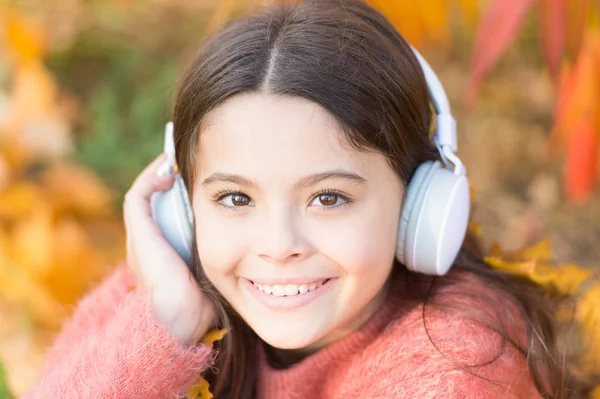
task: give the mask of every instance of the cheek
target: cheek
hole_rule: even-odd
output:
[[[335,225],[324,225],[320,232],[317,240],[319,247],[319,251],[340,266],[350,277],[371,276],[376,271],[387,274],[395,256],[399,211],[392,206],[393,212],[382,212],[384,208],[370,206]]]
[[[217,275],[229,275],[234,273],[237,265],[246,252],[245,243],[247,242],[242,231],[232,224],[230,219],[220,217],[218,220],[207,211],[203,217],[196,216],[196,234],[197,248],[200,260],[206,273],[209,277]],[[195,215],[202,215],[199,212]]]

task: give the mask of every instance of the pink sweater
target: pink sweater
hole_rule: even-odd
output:
[[[257,362],[259,369],[258,398],[290,399],[359,397],[364,398],[539,398],[527,371],[524,358],[509,345],[501,345],[501,339],[492,331],[451,312],[427,311],[427,332],[437,347],[432,344],[423,325],[422,306],[410,307],[404,303],[401,284],[395,284],[386,302],[362,328],[339,341],[284,370],[276,370],[269,366],[261,345]],[[46,365],[36,386],[22,399],[53,398],[124,398],[182,398],[214,360],[213,349],[200,344],[192,348],[182,347],[153,317],[146,294],[134,288],[135,282],[129,271],[124,267],[117,270],[82,300],[48,352]],[[485,304],[462,297],[460,306],[485,311]],[[458,292],[477,291],[476,285],[468,282],[449,288]]]

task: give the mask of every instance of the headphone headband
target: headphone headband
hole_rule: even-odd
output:
[[[456,123],[454,118],[451,113],[449,102],[445,91],[439,79],[429,64],[424,58],[413,46],[409,44],[421,67],[425,78],[432,103],[436,113],[436,127],[434,133],[434,140],[444,162],[450,170],[448,159],[454,164],[454,173],[457,175],[465,175],[464,166],[458,157],[454,154],[458,149],[457,142]]]

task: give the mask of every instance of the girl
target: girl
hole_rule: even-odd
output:
[[[203,375],[216,398],[430,398],[563,397],[580,395],[565,371],[562,355],[555,349],[556,333],[550,306],[531,283],[487,268],[472,237],[463,240],[468,214],[468,196],[461,163],[453,154],[453,124],[434,76],[382,14],[355,0],[317,0],[296,5],[276,6],[232,23],[209,39],[183,76],[174,105],[175,158],[182,179],[162,175],[173,161],[170,149],[141,173],[125,197],[124,212],[128,236],[128,262],[83,299],[51,349],[39,383],[26,398],[182,398]],[[211,328],[228,329],[222,341],[204,345],[201,340]],[[154,197],[154,221],[150,204],[153,193],[171,189],[168,195]],[[194,224],[190,237],[185,237],[188,220]],[[189,199],[189,209],[174,209]],[[429,136],[429,126],[435,126],[434,141]],[[190,270],[180,256],[189,256]]]

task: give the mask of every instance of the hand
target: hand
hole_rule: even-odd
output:
[[[167,159],[163,153],[141,172],[125,196],[123,209],[127,238],[127,265],[135,274],[139,287],[150,293],[152,300],[152,309],[155,317],[162,324],[184,345],[195,345],[216,323],[216,311],[214,305],[202,291],[185,263],[168,243],[151,215],[150,198],[155,191],[165,191],[174,184],[174,176],[157,176],[158,169]]]

